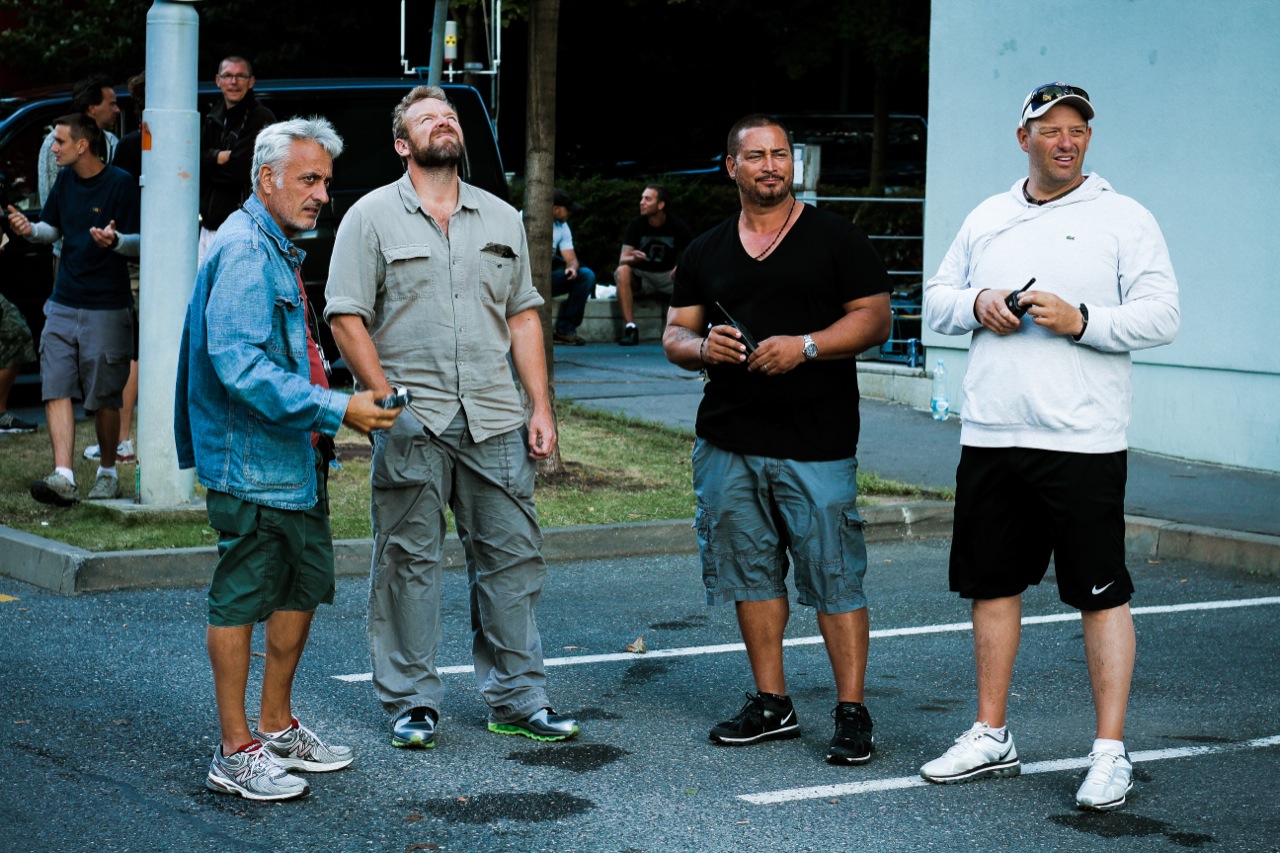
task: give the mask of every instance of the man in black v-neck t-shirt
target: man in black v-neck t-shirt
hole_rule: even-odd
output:
[[[741,212],[694,240],[680,262],[663,343],[669,360],[691,370],[705,369],[709,379],[697,417],[693,472],[698,503],[696,523],[708,603],[734,602],[757,689],[737,716],[711,728],[710,740],[729,746],[798,737],[800,727],[785,684],[781,641],[790,610],[785,580],[792,562],[798,603],[815,606],[836,681],[835,733],[826,758],[832,764],[862,764],[873,752],[872,721],[863,703],[869,627],[862,583],[867,553],[856,505],[856,456],[859,426],[855,355],[888,339],[891,324],[887,273],[865,235],[848,220],[797,202],[791,192],[793,172],[789,134],[774,118],[755,114],[739,121],[730,132],[726,167],[740,190]]]

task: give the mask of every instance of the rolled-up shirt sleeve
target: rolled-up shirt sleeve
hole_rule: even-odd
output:
[[[378,233],[358,206],[349,211],[340,224],[336,235],[327,284],[324,317],[327,321],[337,315],[355,315],[361,318],[366,327],[373,324],[378,290],[385,282],[385,265]]]

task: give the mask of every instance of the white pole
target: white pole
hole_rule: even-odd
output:
[[[178,469],[173,428],[177,361],[186,308],[194,288],[198,234],[199,168],[199,117],[196,100],[199,16],[189,3],[155,0],[146,19],[147,98],[143,119],[150,132],[145,137],[142,163],[140,288],[139,401],[136,425],[140,504],[162,507],[179,506],[193,502],[194,473]]]

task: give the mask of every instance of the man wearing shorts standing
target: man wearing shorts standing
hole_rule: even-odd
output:
[[[1132,785],[1132,766],[1122,739],[1136,645],[1129,603],[1134,588],[1124,560],[1124,505],[1131,396],[1131,351],[1170,343],[1181,322],[1177,286],[1164,239],[1153,215],[1095,174],[1082,173],[1095,113],[1086,91],[1058,82],[1039,87],[1025,99],[1016,136],[1029,161],[1029,175],[971,212],[924,294],[924,316],[932,330],[945,334],[973,333],[964,385],[963,423],[950,568],[950,588],[972,602],[978,700],[976,721],[944,755],[922,766],[920,775],[937,784],[1020,773],[1020,764],[1005,715],[1020,636],[1021,592],[1044,577],[1052,555],[1061,601],[1081,611],[1086,659],[1093,690],[1097,724],[1088,773],[1075,798],[1080,808],[1102,810],[1122,806]]]
[[[793,168],[789,132],[773,118],[751,114],[735,124],[728,137],[726,166],[740,193],[741,212],[691,242],[678,269],[663,344],[669,361],[691,370],[706,370],[709,379],[697,417],[692,471],[697,502],[696,525],[708,603],[734,602],[756,687],[737,716],[710,729],[710,740],[727,746],[798,737],[801,731],[784,676],[782,639],[790,610],[785,578],[793,562],[798,602],[815,607],[836,683],[835,733],[825,759],[832,764],[862,764],[873,752],[872,720],[863,702],[869,631],[867,604],[862,587],[867,554],[855,498],[859,420],[855,355],[885,341],[890,333],[889,285],[884,266],[864,234],[848,220],[798,202],[792,194]]]
[[[207,642],[221,731],[206,779],[209,789],[255,800],[285,800],[307,795],[308,784],[287,771],[332,771],[352,763],[350,747],[328,745],[292,715],[291,688],[317,605],[334,601],[334,563],[326,481],[333,436],[343,423],[362,433],[391,425],[399,409],[382,410],[371,393],[348,396],[329,389],[300,272],[303,255],[290,240],[313,226],[328,197],[333,158],[342,152],[342,140],[325,119],[295,119],[266,127],[257,137],[252,164],[256,191],[220,228],[198,273],[182,339],[175,402],[175,434],[180,468],[194,468],[207,493],[209,524],[218,534],[219,557],[210,586]],[[265,658],[258,723],[251,732],[244,707],[253,625],[265,621]]]
[[[80,500],[72,466],[74,447],[74,400],[81,400],[86,411],[93,413],[98,442],[104,449],[88,500],[119,498],[120,488],[115,466],[123,390],[127,381],[133,345],[132,295],[126,257],[137,257],[139,250],[139,186],[133,176],[103,162],[96,151],[101,129],[92,118],[82,113],[64,116],[55,122],[52,151],[60,169],[38,223],[33,223],[13,207],[8,207],[10,228],[16,234],[34,242],[53,243],[62,238],[63,248],[52,293],[44,308],[46,319],[40,342],[42,392],[54,459],[54,472],[30,485],[32,497],[43,503],[69,507]]]
[[[623,245],[615,278],[619,306],[624,322],[623,335],[619,342],[622,346],[633,346],[639,343],[638,329],[634,321],[634,300],[636,296],[657,296],[665,300],[670,299],[675,271],[680,255],[693,239],[693,232],[680,218],[666,211],[666,191],[661,185],[651,184],[644,188],[640,202],[640,214],[629,222],[624,232]]]

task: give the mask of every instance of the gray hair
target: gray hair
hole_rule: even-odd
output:
[[[262,167],[267,165],[276,177],[276,187],[283,187],[284,172],[289,160],[292,144],[297,141],[312,141],[318,143],[334,160],[343,152],[343,140],[328,120],[318,116],[307,118],[298,117],[266,126],[259,133],[255,142],[251,173],[251,185],[257,188]]]

